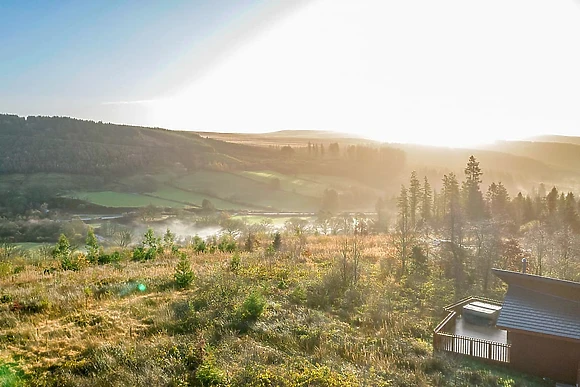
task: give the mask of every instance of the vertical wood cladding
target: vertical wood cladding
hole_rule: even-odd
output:
[[[565,382],[571,384],[575,384],[577,380],[578,369],[580,361],[580,342],[569,341],[560,339],[556,337],[545,337],[510,331],[508,334],[508,341],[512,344],[511,349],[511,365],[518,370],[540,376],[547,377],[560,382]]]

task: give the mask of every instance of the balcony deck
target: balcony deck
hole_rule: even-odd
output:
[[[463,318],[458,313],[462,306],[468,303],[479,299],[471,297],[472,298],[462,300],[446,308],[449,313],[447,317],[435,328],[433,338],[433,346],[435,350],[450,352],[477,358],[484,360],[493,362],[506,363],[510,363],[510,345],[507,341],[507,331],[493,327],[477,325],[469,323]],[[484,300],[488,302],[491,300]]]
[[[500,343],[507,344],[507,331],[495,327],[483,326],[471,324],[466,321],[460,316],[458,316],[455,321],[455,325],[453,333],[454,335],[474,338],[483,340],[492,341]]]

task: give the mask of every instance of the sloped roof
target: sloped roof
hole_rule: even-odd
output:
[[[525,288],[531,289],[540,293],[549,294],[559,297],[566,298],[575,301],[580,302],[580,283],[578,282],[563,280],[535,275],[497,269],[492,269],[493,273],[509,285],[516,285]]]
[[[501,328],[508,329],[513,329],[554,336],[580,341],[580,283],[494,269],[494,273],[509,285],[508,291],[505,297],[502,309],[499,315],[496,325]]]
[[[580,340],[580,303],[570,300],[540,293],[517,286],[510,286],[504,300],[503,307],[499,315],[496,326],[505,329],[515,329],[578,340]]]

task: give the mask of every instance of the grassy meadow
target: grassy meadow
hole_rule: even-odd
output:
[[[143,207],[151,205],[161,207],[181,208],[186,206],[181,202],[142,194],[107,191],[99,191],[97,192],[75,192],[69,195],[72,198],[76,198],[94,204],[105,207],[116,208],[139,207]]]
[[[284,234],[279,252],[270,248],[271,236],[259,235],[252,252],[201,252],[192,246],[167,248],[153,260],[132,261],[130,250],[120,250],[119,262],[99,265],[89,263],[80,258],[78,271],[62,270],[60,262],[50,258],[32,257],[0,262],[0,385],[7,386],[459,386],[545,386],[544,381],[496,367],[432,352],[432,330],[443,316],[442,307],[457,298],[451,283],[434,270],[428,275],[400,279],[395,274],[398,265],[386,236],[302,236]],[[188,286],[180,287],[176,268],[185,261],[194,275]]]
[[[321,209],[324,190],[333,189],[343,198],[341,205],[344,210],[353,211],[367,211],[373,209],[376,201],[383,193],[354,180],[337,176],[315,175],[290,175],[268,170],[243,170],[230,172],[207,170],[197,171],[192,173],[182,172],[178,173],[168,170],[150,174],[138,174],[109,180],[99,177],[51,173],[21,174],[4,175],[0,181],[0,190],[22,192],[26,193],[28,200],[47,201],[56,196],[73,199],[78,199],[97,206],[112,208],[137,208],[151,205],[168,208],[201,207],[204,199],[210,200],[216,209],[230,211],[234,210],[300,212],[316,212]]]

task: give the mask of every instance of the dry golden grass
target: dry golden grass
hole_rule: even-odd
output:
[[[444,385],[449,367],[445,360],[432,357],[430,343],[430,329],[436,322],[430,310],[419,308],[425,301],[419,297],[438,297],[437,293],[405,289],[392,274],[397,263],[383,236],[359,237],[361,251],[360,276],[356,284],[345,285],[340,250],[346,241],[342,236],[310,236],[303,241],[302,251],[297,251],[290,237],[285,250],[272,255],[261,249],[252,253],[240,253],[241,265],[234,273],[230,270],[231,253],[200,254],[185,250],[197,278],[189,290],[176,290],[173,276],[179,258],[168,253],[152,261],[136,262],[124,259],[118,264],[84,267],[78,272],[57,270],[47,274],[45,267],[57,266],[56,261],[34,266],[21,261],[19,270],[0,278],[0,364],[15,363],[29,376],[32,385],[195,385],[202,368],[206,376],[230,385],[320,385],[335,386],[380,385]],[[249,323],[241,319],[240,308],[249,294],[256,290],[265,296],[266,307],[258,319]],[[192,375],[191,354],[200,348],[202,363]]]

